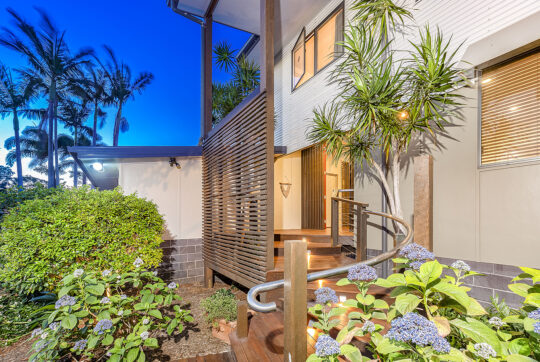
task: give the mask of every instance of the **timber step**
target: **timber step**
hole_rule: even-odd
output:
[[[311,253],[311,255],[332,255],[341,254],[342,250],[341,246],[333,246],[331,242],[307,242],[307,248]],[[275,256],[284,256],[284,249],[285,241],[275,241],[274,244]]]
[[[309,229],[285,229],[281,230],[274,230],[274,241],[297,240],[305,240],[308,242],[330,242],[331,240],[330,230],[328,229],[321,230]]]
[[[340,253],[335,255],[311,255],[309,258],[308,273],[335,268],[341,266],[355,263],[354,259]],[[274,275],[279,274],[283,275],[284,265],[284,256],[274,256],[274,269],[267,272]],[[274,279],[270,279],[266,278],[269,280],[276,280]]]

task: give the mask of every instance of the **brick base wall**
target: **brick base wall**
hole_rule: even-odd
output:
[[[180,283],[195,283],[202,282],[204,273],[202,251],[202,239],[183,239],[179,240],[167,240],[162,243],[163,253],[163,260],[158,269],[158,275],[165,280],[170,281],[174,281]]]
[[[507,286],[515,276],[521,274],[521,270],[518,267],[500,264],[470,261],[463,260],[470,266],[471,270],[484,274],[479,276],[473,276],[466,279],[466,285],[472,289],[468,294],[478,300],[482,305],[487,306],[491,304],[491,298],[499,296],[499,300],[504,299],[507,304],[511,307],[520,307],[524,299],[510,291]],[[436,257],[439,262],[446,265],[450,265],[458,259],[440,257]],[[382,251],[373,249],[368,249],[367,254],[369,258],[379,255]],[[382,269],[380,265],[376,265],[376,270],[380,274]]]

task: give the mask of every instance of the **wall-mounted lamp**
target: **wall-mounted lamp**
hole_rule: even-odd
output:
[[[176,167],[177,169],[181,169],[181,165],[176,161],[176,158],[172,157],[171,157],[169,161],[170,168],[171,167]]]
[[[104,168],[102,162],[97,161],[93,163],[92,166],[93,169],[98,172],[102,172]]]
[[[287,177],[285,177],[285,182],[280,182],[280,189],[284,197],[287,198],[290,192],[291,187],[292,185],[289,181]]]

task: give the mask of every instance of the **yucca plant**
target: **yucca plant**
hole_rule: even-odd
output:
[[[411,149],[411,144],[425,144],[427,138],[435,142],[438,135],[458,114],[463,98],[457,91],[463,84],[464,78],[455,58],[457,48],[452,49],[450,42],[445,40],[440,30],[432,31],[428,26],[421,30],[418,43],[411,43],[412,50],[398,54],[388,37],[397,23],[403,24],[404,19],[410,16],[409,12],[396,6],[391,0],[357,2],[358,22],[348,26],[344,37],[342,59],[331,75],[332,83],[337,83],[340,92],[329,102],[315,109],[313,122],[308,134],[311,141],[324,144],[328,153],[336,159],[345,156],[358,164],[368,166],[371,173],[381,184],[387,196],[390,213],[398,217],[403,218],[400,193],[400,179],[405,156]],[[387,176],[384,167],[386,163],[391,172]],[[430,152],[426,147],[421,152]]]

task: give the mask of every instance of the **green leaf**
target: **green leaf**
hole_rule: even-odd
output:
[[[347,285],[352,284],[347,278],[343,278],[339,280],[336,284],[338,286],[343,286]]]
[[[395,306],[398,311],[403,315],[407,314],[406,313],[414,311],[417,307],[420,302],[421,302],[421,299],[415,295],[411,294],[402,294],[397,297],[395,302]]]
[[[525,299],[524,304],[527,304],[532,305],[538,308],[540,308],[540,293],[531,293],[533,294],[529,294]]]
[[[422,264],[419,271],[419,275],[422,280],[426,285],[437,279],[441,276],[443,269],[442,265],[437,261],[429,261],[423,264]]]
[[[458,319],[451,320],[450,323],[459,329],[464,334],[469,338],[478,343],[487,343],[491,345],[499,356],[503,354],[503,348],[499,339],[495,331],[483,323],[475,319],[471,318],[466,318],[466,321]]]
[[[531,358],[523,355],[515,354],[513,354],[508,356],[507,355],[506,360],[508,362],[537,362],[537,360]]]
[[[531,354],[531,347],[528,339],[524,338],[518,338],[513,340],[509,343],[508,350],[510,354],[517,354],[527,356]]]
[[[156,348],[160,347],[159,346],[158,342],[156,338],[147,338],[144,342],[144,346],[149,347]]]
[[[90,335],[90,337],[88,339],[87,349],[91,350],[92,349],[96,346],[99,341],[99,337],[95,335]]]
[[[373,304],[373,307],[377,309],[388,309],[389,307],[386,301],[385,301],[381,299],[377,299]]]
[[[512,283],[508,285],[508,288],[516,294],[525,298],[527,297],[528,293],[528,291],[531,287],[532,286],[522,283]]]
[[[319,362],[323,361],[322,359],[315,354],[311,354],[307,359],[306,362]]]
[[[63,296],[68,294],[71,290],[75,288],[75,285],[70,285],[72,286],[68,286],[62,287],[58,293],[57,297],[60,298]]]
[[[388,354],[401,351],[408,349],[404,347],[396,344],[389,339],[387,338],[383,338],[377,346],[376,350],[380,353],[385,355]]]
[[[155,309],[148,311],[148,313],[149,315],[154,317],[158,319],[162,319],[163,318],[161,312],[159,310]]]
[[[348,310],[348,308],[340,307],[336,307],[338,308],[332,308],[329,313],[328,316],[331,317],[339,316],[345,314]]]
[[[486,315],[487,313],[483,306],[475,299],[474,298],[470,298],[470,304],[466,307],[466,311],[467,315],[472,316],[477,316]]]
[[[139,348],[137,347],[133,348],[131,348],[128,352],[126,358],[127,362],[132,362],[136,360],[138,356],[139,352]]]
[[[386,288],[388,288],[400,286],[404,286],[406,285],[405,276],[402,274],[398,273],[390,275],[388,278],[385,279],[381,278],[377,279],[375,283],[373,284]]]
[[[340,353],[346,357],[352,362],[361,362],[362,360],[362,355],[358,348],[348,344],[347,344],[340,346]]]
[[[457,286],[449,283],[443,280],[442,280],[431,288],[455,300],[464,307],[468,308],[471,302],[471,299],[464,290]]]
[[[108,334],[107,334],[103,340],[101,342],[103,346],[107,346],[112,344],[114,341],[114,337],[112,335]]]
[[[103,295],[105,289],[104,285],[100,284],[90,284],[92,285],[88,285],[85,287],[85,291],[91,294],[99,296]]]
[[[73,315],[70,315],[63,317],[61,321],[61,326],[66,329],[70,330],[74,328],[77,324],[77,318]]]

